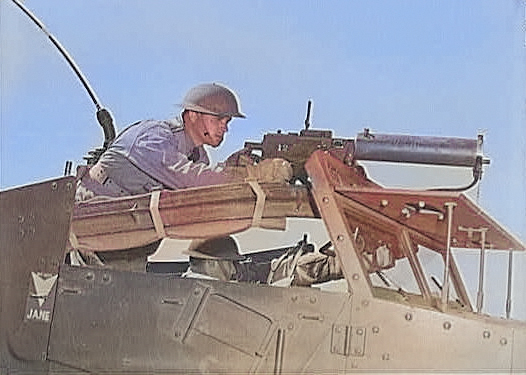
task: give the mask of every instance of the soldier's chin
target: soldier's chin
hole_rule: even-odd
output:
[[[223,142],[223,138],[221,138],[219,139],[211,142],[213,143],[209,144],[213,147],[217,147]]]

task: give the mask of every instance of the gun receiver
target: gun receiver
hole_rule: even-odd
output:
[[[343,162],[347,163],[347,157],[353,153],[354,141],[351,139],[333,138],[331,130],[312,130],[304,129],[297,133],[291,133],[285,134],[278,130],[277,133],[271,133],[265,134],[262,143],[252,142],[245,142],[244,149],[245,154],[256,160],[271,158],[282,158],[290,162],[292,166],[294,178],[306,183],[307,175],[304,168],[304,164],[313,152],[317,150],[326,150]]]

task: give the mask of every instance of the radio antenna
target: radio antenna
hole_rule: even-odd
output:
[[[108,110],[102,106],[95,92],[90,85],[88,81],[72,58],[56,38],[49,32],[41,21],[18,0],[12,0],[14,4],[18,6],[39,28],[46,35],[61,54],[75,73],[88,93],[97,110],[96,115],[98,121],[102,128],[103,128],[105,139],[102,151],[98,150],[96,152],[100,152],[99,156],[106,149],[109,144],[115,137],[115,129],[112,116]]]

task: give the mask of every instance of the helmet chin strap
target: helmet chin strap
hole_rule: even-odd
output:
[[[204,126],[203,124],[198,121],[196,116],[188,116],[188,117],[183,118],[185,128],[188,134],[192,140],[195,146],[200,146],[206,143],[206,141],[210,135],[210,134]],[[194,111],[189,113],[194,113],[197,115]]]

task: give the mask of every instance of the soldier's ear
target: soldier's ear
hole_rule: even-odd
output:
[[[197,118],[199,114],[197,112],[193,111],[188,111],[187,116],[188,114],[188,120],[192,123],[196,122]]]

